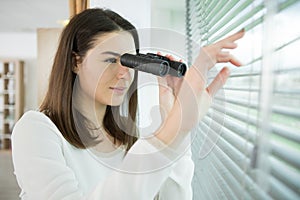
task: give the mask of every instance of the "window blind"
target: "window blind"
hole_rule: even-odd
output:
[[[193,159],[195,163],[195,172],[193,182],[194,199],[300,199],[300,58],[299,54],[300,44],[300,31],[299,27],[300,17],[300,0],[255,1],[245,0],[186,0],[186,17],[187,55],[190,66],[199,50],[197,44],[203,46],[217,41],[245,27],[246,33],[244,38],[239,41],[239,49],[232,51],[245,65],[239,69],[229,64],[216,64],[216,70],[210,72],[208,82],[212,80],[221,67],[228,66],[232,71],[229,79],[221,91],[216,95],[211,109],[195,130],[196,134],[192,144]]]

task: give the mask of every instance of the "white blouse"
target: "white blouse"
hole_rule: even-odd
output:
[[[192,190],[191,185],[194,169],[194,164],[191,158],[191,153],[190,148],[181,156],[176,160],[168,154],[158,150],[158,146],[145,139],[139,139],[125,155],[125,150],[119,149],[109,153],[96,153],[89,149],[80,149],[76,148],[66,141],[59,130],[49,118],[41,112],[35,111],[27,111],[15,125],[12,136],[12,148],[14,169],[18,184],[22,190],[20,196],[24,200],[63,200],[77,200],[81,199],[114,200],[153,200],[158,193],[159,199],[182,200],[187,200],[192,199]]]

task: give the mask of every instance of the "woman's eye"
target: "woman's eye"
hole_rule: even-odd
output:
[[[105,62],[112,63],[117,63],[117,59],[115,58],[108,58],[110,59],[106,59]]]

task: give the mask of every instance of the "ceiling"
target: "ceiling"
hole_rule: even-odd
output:
[[[44,28],[63,27],[60,21],[68,19],[69,13],[69,6],[67,0],[0,0],[0,32],[35,32],[37,28]]]
[[[7,32],[5,33],[16,32],[36,32],[36,28],[47,28],[62,27],[62,21],[69,18],[69,0],[0,0],[0,33]],[[154,11],[158,11],[159,9],[168,10],[184,10],[184,0],[179,0],[173,1],[171,5],[169,0],[151,0],[151,6]],[[161,22],[161,19],[157,20]]]

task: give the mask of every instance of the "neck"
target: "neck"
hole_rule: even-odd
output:
[[[75,108],[90,121],[95,125],[95,129],[96,128],[102,127],[102,124],[105,113],[106,107],[108,105],[101,104],[95,101],[95,99],[94,99],[81,90],[79,85],[79,87],[76,87],[73,97],[73,103]]]
[[[117,141],[116,145],[115,143],[114,145],[114,138],[106,132],[104,128],[103,127],[103,120],[105,113],[107,105],[101,104],[97,102],[92,98],[80,89],[80,85],[79,87],[73,87],[76,88],[76,92],[74,88],[73,103],[74,107],[85,117],[93,124],[94,128],[98,129],[101,131],[102,135],[101,137],[102,141],[97,145],[94,148],[101,152],[110,152],[114,150],[120,145],[122,145]]]

